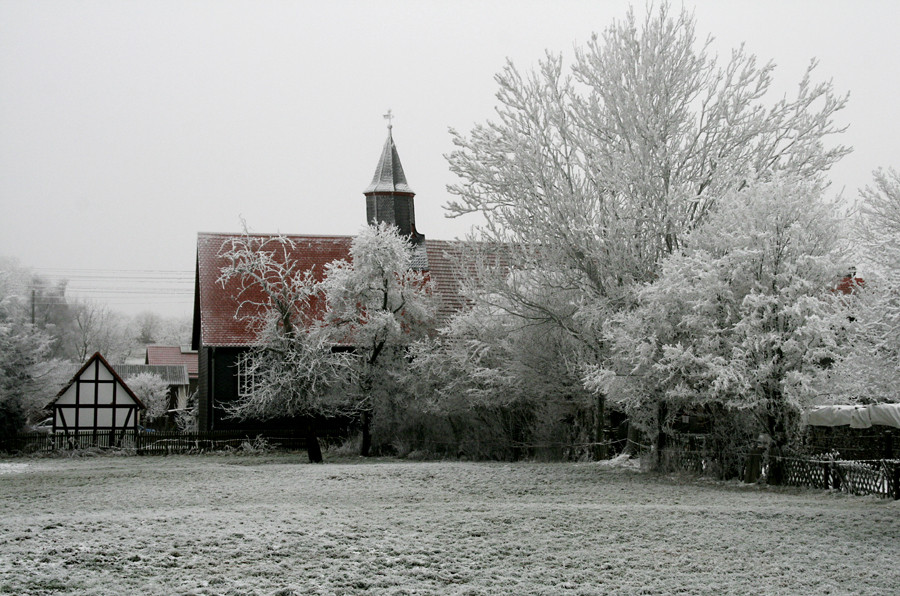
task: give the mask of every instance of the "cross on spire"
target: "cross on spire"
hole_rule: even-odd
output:
[[[394,116],[391,109],[388,109],[387,113],[382,116],[388,121],[388,129],[391,130],[392,128],[392,121],[394,117]]]

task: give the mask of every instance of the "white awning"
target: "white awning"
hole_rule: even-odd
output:
[[[814,408],[804,413],[805,423],[811,426],[849,426],[853,428],[869,428],[876,425],[900,428],[900,404],[853,405],[823,406]]]

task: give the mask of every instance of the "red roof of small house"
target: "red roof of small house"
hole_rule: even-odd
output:
[[[200,233],[198,237],[197,260],[197,280],[195,292],[195,332],[194,346],[248,346],[253,344],[256,334],[247,320],[236,317],[239,303],[240,281],[235,278],[224,285],[218,282],[222,269],[229,264],[222,255],[233,239],[241,238],[239,234]],[[458,266],[462,252],[462,242],[426,240],[428,270],[438,296],[438,322],[442,321],[464,306],[464,301],[459,293]],[[317,279],[322,278],[327,263],[348,258],[353,237],[349,236],[328,236],[284,235],[294,244],[289,255],[306,269],[312,269]],[[245,291],[243,298],[264,302],[261,290]],[[259,238],[275,238],[275,235],[253,234]]]
[[[863,278],[848,275],[841,279],[833,290],[836,293],[847,295],[849,295],[865,285]]]
[[[147,365],[162,366],[185,366],[189,380],[198,378],[198,353],[193,350],[185,350],[178,346],[149,345],[146,350],[146,358],[145,362]]]

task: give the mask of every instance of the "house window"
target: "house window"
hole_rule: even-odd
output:
[[[249,397],[255,392],[257,385],[254,363],[252,359],[249,355],[242,355],[238,360],[238,397],[243,398]]]

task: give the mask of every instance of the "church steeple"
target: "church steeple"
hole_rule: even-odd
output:
[[[367,222],[388,223],[397,226],[402,234],[409,236],[413,243],[418,245],[425,237],[415,231],[414,192],[408,185],[392,135],[391,110],[385,116],[388,120],[388,135],[371,183],[363,192],[366,197]]]

